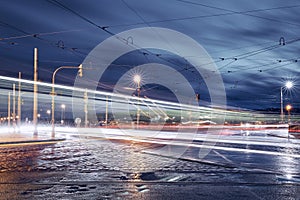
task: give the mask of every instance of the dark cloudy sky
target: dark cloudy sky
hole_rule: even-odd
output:
[[[45,82],[51,82],[52,72],[58,67],[64,65],[79,65],[93,48],[112,34],[116,34],[133,28],[154,26],[172,29],[188,35],[204,47],[213,59],[222,75],[225,85],[228,105],[245,108],[256,109],[280,106],[280,88],[286,80],[292,80],[295,84],[293,90],[284,92],[285,102],[291,103],[296,107],[300,107],[299,92],[299,85],[300,41],[300,2],[296,0],[285,1],[277,0],[255,0],[251,1],[241,0],[226,0],[222,1],[200,0],[168,0],[164,1],[158,0],[114,0],[71,0],[2,0],[0,10],[0,75],[17,77],[20,70],[26,79],[32,79],[33,63],[33,48],[37,47],[39,51],[39,78]],[[57,77],[57,83],[66,84],[72,84],[76,75],[75,71],[61,71]],[[202,95],[203,100],[209,100],[208,93],[203,91],[200,83],[194,82],[192,87]],[[107,79],[100,85],[105,90],[113,87],[113,82],[108,78],[114,76],[107,73]],[[174,58],[170,55],[162,53],[165,58],[180,62],[180,59]],[[120,67],[120,76],[123,71]],[[100,27],[106,27],[105,31]],[[187,77],[189,72],[185,72]]]

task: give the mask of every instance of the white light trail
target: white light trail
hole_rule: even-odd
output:
[[[161,131],[158,136],[154,137],[146,137],[145,134],[152,135],[150,131],[139,130],[139,131],[132,130],[131,134],[129,135],[123,133],[122,130],[114,129],[98,129],[86,128],[79,131],[83,136],[103,137],[107,139],[119,139],[144,143],[159,144],[163,145],[184,146],[193,147],[201,149],[210,149],[226,151],[245,153],[249,153],[269,155],[291,157],[296,158],[300,158],[300,155],[296,154],[285,153],[278,151],[269,151],[250,149],[230,147],[224,147],[215,145],[203,144],[187,143],[179,141],[176,141],[176,134],[170,135],[169,136],[170,132]],[[299,144],[286,143],[274,142],[270,140],[266,141],[246,141],[246,140],[230,138],[231,139],[222,139],[204,138],[207,136],[203,136],[203,141],[213,142],[216,143],[220,142],[234,144],[242,144],[264,146],[268,146],[288,148],[299,148]],[[186,135],[186,138],[189,139],[190,135]],[[184,139],[184,136],[181,136],[180,139]],[[272,138],[272,140],[277,140],[277,138]],[[264,137],[260,137],[260,139],[264,139]],[[165,140],[168,139],[169,141]],[[259,137],[256,138],[259,139]]]
[[[244,114],[248,116],[255,114],[253,113],[244,111],[240,112],[232,110],[226,110],[218,108],[211,108],[207,107],[190,105],[164,101],[160,100],[149,99],[143,98],[143,102],[139,101],[140,99],[137,97],[127,95],[119,94],[108,92],[91,90],[87,90],[84,88],[76,88],[71,86],[67,86],[56,84],[54,86],[57,90],[58,89],[66,90],[72,92],[74,91],[83,93],[87,91],[90,94],[94,94],[93,100],[101,99],[99,100],[103,101],[105,96],[110,96],[112,102],[117,102],[124,103],[128,104],[128,99],[136,100],[136,104],[140,104],[141,105],[147,103],[151,105],[155,105],[160,108],[162,108],[174,110],[178,110],[196,112],[216,114],[220,116],[221,114],[225,116],[226,115],[231,115],[231,116],[235,115],[240,116]],[[0,80],[10,81],[15,82],[19,82],[33,85],[35,81],[28,80],[9,77],[4,76],[0,76]],[[48,87],[49,91],[42,91],[46,93],[49,92],[50,94],[50,90],[53,85],[50,83],[38,82],[37,85],[40,86]],[[78,96],[72,96],[72,98],[81,98]],[[261,115],[260,113],[255,115]],[[73,95],[72,93],[68,95]]]

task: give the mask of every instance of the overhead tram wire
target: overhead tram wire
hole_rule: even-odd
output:
[[[281,65],[273,67],[263,70],[264,71],[273,70],[277,68],[281,68],[292,64],[294,63],[290,63],[282,64],[281,62]],[[236,84],[239,84],[244,81],[248,79],[243,79],[245,78],[234,81],[238,83]],[[255,73],[250,75],[248,78],[249,80],[250,77],[257,76],[257,74],[261,73],[259,71]]]
[[[58,31],[52,32],[38,33],[28,34],[16,36],[7,37],[3,38],[0,38],[0,41],[5,40],[20,39],[30,37],[44,36],[49,35],[54,35],[64,33],[77,31],[81,31],[79,30],[69,30],[64,31]]]
[[[251,45],[243,46],[242,46],[234,48],[223,50],[215,51],[211,51],[210,53],[211,55],[214,54],[225,52],[233,51],[243,49],[245,49],[258,46],[263,46],[268,44],[272,44],[275,42],[273,41],[267,41],[269,42],[257,43]]]
[[[116,34],[112,32],[107,30],[110,26],[100,26],[95,23],[87,18],[83,16],[61,3],[56,0],[45,0],[68,11],[72,13],[80,18],[85,21],[98,28],[99,28],[112,36],[115,36]],[[252,56],[250,55],[248,56],[247,54],[256,54],[260,53],[256,51],[260,51],[264,52],[268,50],[272,50],[274,48],[278,46],[279,45],[273,45],[268,47],[254,51],[248,53],[235,56],[236,57],[244,55],[247,55],[247,57]],[[134,10],[127,4],[126,4],[130,9],[134,11],[137,15],[143,22],[144,24],[149,25],[149,22],[147,22]],[[127,40],[123,38],[116,38],[123,42],[127,42]],[[300,7],[300,5],[296,5],[293,7]],[[231,12],[235,12],[236,11],[226,10],[227,11]],[[271,8],[268,10],[273,9],[278,9],[276,8]],[[258,11],[262,11],[263,9],[259,10],[255,10]],[[212,7],[216,9],[218,8]],[[283,8],[285,7],[281,7],[279,8]],[[152,52],[148,52],[151,53],[152,55]],[[177,0],[180,1],[182,0]],[[291,6],[286,6],[289,7]],[[147,51],[149,50],[144,50]],[[186,2],[185,0],[184,2]]]
[[[244,59],[258,54],[259,54],[276,49],[276,48],[283,47],[283,45],[272,45],[272,46],[264,48],[257,50],[242,54],[238,55],[235,56],[239,59],[238,60]],[[286,46],[288,44],[292,44],[292,43],[300,41],[300,38],[296,38],[286,42]],[[244,70],[256,68],[257,67],[249,67],[251,68],[246,68],[246,69],[244,68],[240,70]],[[290,62],[294,61],[299,59],[289,59]],[[278,62],[274,62],[270,63],[271,66],[271,64],[275,64]],[[243,57],[240,57],[241,56]]]
[[[246,68],[244,68],[240,67],[240,68],[233,71],[232,70],[222,71],[220,72],[223,73],[229,74],[231,73],[235,73],[241,71],[245,72],[245,71],[258,68],[272,65],[279,63],[274,61],[273,62],[261,65],[249,66]]]
[[[278,66],[268,68],[261,71],[265,71],[274,70],[275,69],[284,67],[290,65],[294,64],[295,63],[291,61],[291,62],[284,64],[281,62],[283,64]]]
[[[271,46],[253,51],[247,53],[241,54],[234,56],[231,58],[224,58],[217,60],[217,61],[204,64],[205,65],[221,62],[225,60],[229,60],[232,59],[234,60],[230,62],[217,69],[220,70],[226,67],[239,60],[243,59],[268,51],[272,50],[276,48],[283,47],[280,45],[271,45]],[[255,66],[246,68],[242,68],[238,70],[232,71],[221,71],[221,73],[223,72],[234,73],[238,71],[243,71],[256,68],[262,67],[260,64],[259,66]],[[300,40],[300,39],[294,39],[288,42],[286,43],[290,43],[295,42]],[[263,66],[266,66],[276,64],[279,62],[272,62]],[[192,81],[196,81],[201,79],[200,78],[192,80]],[[242,55],[244,57],[238,57]],[[292,59],[290,60],[295,60],[293,59]],[[179,83],[178,83],[176,84],[181,84]],[[185,69],[181,70],[182,71]]]
[[[54,44],[50,41],[40,37],[40,34],[33,34],[23,30],[15,26],[5,22],[1,21],[0,20],[0,24],[4,24],[2,25],[6,26],[11,29],[15,30],[24,34],[25,35],[32,35],[32,39],[33,38],[37,39],[44,43],[53,47],[58,47],[58,46]],[[86,55],[78,51],[74,51],[73,48],[60,48],[60,49],[69,51],[70,52],[77,56],[78,56],[78,54],[74,54],[74,53],[78,53],[82,55],[81,56],[82,56]],[[0,40],[1,42],[1,38]],[[81,58],[83,57],[79,57]]]
[[[53,47],[57,47],[63,50],[66,50],[77,56],[80,56],[81,59],[86,56],[86,53],[81,52],[74,49],[78,49],[76,48],[70,48],[65,46],[62,48],[57,45],[52,43],[52,42],[40,37],[44,33],[40,34],[32,34],[25,31],[19,28],[5,22],[0,21],[0,24],[2,24],[10,28],[20,32],[24,34],[26,35],[24,36],[32,36],[32,37],[37,39]],[[46,34],[45,32],[44,34]]]
[[[280,45],[273,45],[271,46],[257,50],[256,50],[249,52],[245,53],[235,56],[236,57],[240,60],[240,59],[244,59],[258,54],[273,50],[274,49],[281,47]]]
[[[135,47],[139,52],[144,53],[139,49],[141,49],[138,45],[134,44],[129,44],[127,40],[125,38],[121,38],[114,33],[108,30],[107,31],[108,27],[106,26],[100,26],[95,23],[87,18],[81,15],[75,11],[61,3],[56,0],[46,0],[46,1],[59,7],[69,12],[70,12],[78,17],[99,29],[106,32],[107,33],[112,36],[117,38],[118,40],[127,45]],[[143,51],[147,51],[146,52],[159,58],[160,59],[170,63],[168,60],[158,56],[150,51],[146,49],[143,49]],[[178,64],[176,63],[172,63],[174,64],[178,66]]]
[[[258,52],[254,52],[256,51],[252,52],[253,54],[245,56],[245,57],[245,58],[250,56],[255,55],[262,52],[269,50],[271,50],[274,48],[267,47],[264,51]],[[60,33],[58,32],[54,32],[50,33],[52,32],[48,33],[34,34],[25,35],[24,37],[28,36],[32,36],[34,37],[44,34],[49,34]],[[18,29],[15,27],[13,27],[19,31],[26,33],[27,32],[21,31],[23,30]],[[113,33],[110,34],[114,35]],[[246,55],[248,53],[244,54]],[[168,62],[170,62],[169,59]],[[66,31],[61,31],[64,32]],[[7,23],[6,25],[8,25]],[[8,37],[7,39],[9,39]],[[173,64],[175,64],[174,62]]]
[[[296,5],[292,6],[289,6],[273,8],[264,9],[260,9],[248,11],[240,12],[236,13],[238,12],[230,13],[231,14],[243,14],[251,12],[257,12],[269,10],[280,9],[291,8],[295,7],[299,7],[300,5]],[[115,35],[115,34],[104,29],[106,28],[102,27],[101,27],[94,23],[88,19],[80,15],[83,19],[107,32],[111,34],[111,35]],[[67,8],[63,5],[58,2],[59,1],[53,1],[55,2],[61,7],[70,11],[71,13],[72,11],[72,10]],[[24,33],[27,33],[25,32],[20,29],[16,29],[18,28],[14,27],[15,29]],[[35,37],[41,34],[28,34]],[[143,19],[143,23],[153,23],[151,22],[147,22],[144,20]],[[252,54],[255,55],[261,52],[256,52],[258,53]],[[253,56],[251,55],[250,55],[246,57]],[[181,1],[184,2],[188,2],[186,1]],[[50,2],[49,0],[47,1]],[[10,24],[5,24],[8,25]],[[266,51],[268,50],[267,48]]]
[[[83,20],[96,27],[99,28],[107,33],[112,36],[115,36],[116,34],[112,32],[107,30],[108,27],[105,27],[97,25],[97,24],[73,10],[61,3],[56,0],[45,0],[48,1],[50,3],[55,5],[65,10],[70,12]],[[149,26],[141,16],[127,4],[123,1],[132,11],[136,13],[139,18],[143,21],[143,23]],[[124,43],[124,42],[128,45],[129,45],[126,40],[126,39],[117,37],[119,40]],[[158,56],[156,56],[163,60],[169,62],[171,62],[170,61]],[[154,55],[153,53],[148,50],[144,49],[144,51],[146,51],[151,54]],[[134,46],[138,49],[140,48],[136,45],[132,44]],[[173,63],[175,62],[171,63],[177,65],[177,63]]]
[[[149,23],[134,9],[127,3],[126,2],[125,0],[121,0],[126,7],[130,9],[134,14],[135,12],[135,15],[139,17],[143,22],[145,24],[150,27],[151,27]]]
[[[116,36],[116,34],[108,30],[109,26],[100,26],[95,23],[92,21],[81,15],[75,11],[69,8],[56,0],[47,0],[48,2],[53,4],[63,9],[72,13],[77,16],[83,20],[105,32],[112,36]],[[281,47],[281,45],[272,45],[268,47],[267,47],[257,50],[242,54],[238,55],[239,56],[243,56],[239,59],[249,58],[248,57],[255,55]],[[226,11],[231,12],[234,14],[244,14],[238,12],[220,8],[214,7],[211,8],[217,9],[221,9]],[[124,43],[128,45],[130,45],[125,38],[115,37],[119,40]],[[149,53],[149,54],[154,55],[156,55],[146,49],[143,50]],[[290,43],[297,41],[299,41],[300,39],[296,39],[289,42]],[[131,45],[135,47],[135,48],[140,49],[137,45],[133,44]],[[158,57],[163,60],[169,62],[171,62],[161,57],[157,56]],[[181,1],[184,2],[189,2],[187,1]],[[297,5],[297,7],[300,6],[300,5]],[[210,7],[212,6],[208,6],[206,7]],[[217,61],[215,62],[219,62],[221,61]],[[145,22],[142,23],[145,24]],[[198,4],[201,5],[203,4]],[[212,63],[207,63],[210,64]],[[185,70],[187,69],[182,69]]]
[[[246,68],[240,68],[233,71],[227,72],[229,71],[221,71],[224,73],[226,72],[231,73],[235,73],[240,71],[244,71],[253,69],[262,68],[262,69],[257,71],[262,72],[272,69],[279,68],[280,66],[277,67],[271,68],[273,67],[266,69],[268,70],[263,69],[263,67],[274,66],[272,65],[280,64],[278,65],[282,64],[281,66],[286,66],[285,65],[285,63],[292,64],[299,61],[295,61],[299,59],[287,59],[289,60],[284,60],[280,61],[282,60],[272,61],[272,62],[261,65],[249,66]]]
[[[269,64],[264,65],[267,66],[271,66],[269,65],[279,64],[278,66],[274,66],[263,70],[261,72],[259,69],[259,71],[255,73],[250,75],[247,79],[241,79],[234,81],[235,83],[235,88],[231,87],[229,88],[234,89],[238,86],[236,85],[240,85],[240,83],[244,81],[250,79],[248,78],[256,76],[262,72],[263,72],[276,69],[279,68],[285,67],[295,63],[296,62],[291,62],[295,60],[296,59],[291,59],[287,61],[285,61],[285,62],[289,62],[284,64],[284,62],[278,62],[279,61]],[[245,93],[251,94],[253,93],[242,91]],[[257,68],[259,67],[263,67],[261,66],[256,66]],[[238,71],[233,71],[235,72],[231,72],[234,73]]]
[[[241,54],[235,57],[239,57],[239,59],[244,59],[258,54],[273,50],[274,49],[281,47],[277,45],[273,45],[269,47],[268,47],[258,50],[250,52],[243,54]],[[260,18],[274,21],[282,23],[282,21],[266,18],[258,16],[253,16],[256,17]],[[289,65],[292,63],[287,63],[289,64],[282,65],[268,69],[266,70],[274,69],[280,67],[287,66],[285,65]],[[221,69],[227,66],[235,61],[235,60],[225,65],[220,68]],[[242,14],[240,13],[234,12],[234,14]],[[295,41],[291,41],[294,42],[298,40],[293,40]],[[248,16],[252,16],[254,15],[250,15]],[[294,23],[293,25],[295,25]],[[273,62],[272,64],[274,64]],[[265,69],[264,71],[266,71]]]
[[[218,70],[220,70],[226,67],[239,60],[245,59],[249,57],[263,53],[269,51],[282,47],[282,45],[275,44],[277,45],[273,45],[256,50],[241,54],[233,56],[232,57],[219,59],[216,61],[211,62],[203,64],[202,66],[209,65],[215,63],[221,62],[225,60],[229,60],[233,59],[234,60],[220,67]],[[300,41],[300,38],[296,38],[286,42],[286,44],[290,44],[295,42]],[[194,68],[192,67],[188,67],[190,68],[185,68],[181,70],[178,71],[180,72],[184,71]],[[245,68],[247,69],[240,69],[242,70],[246,70],[260,67],[258,66],[254,66],[256,67]],[[266,65],[268,65],[276,64],[278,62],[273,62],[269,64]],[[295,59],[290,59],[293,60]]]
[[[282,67],[284,67],[292,64],[296,62],[294,61],[299,59],[290,59],[288,60],[280,62],[278,61],[273,61],[273,62],[262,65],[257,65],[246,68],[242,68],[232,71],[219,71],[223,74],[226,75],[233,74],[237,73],[241,71],[246,72],[244,71],[253,69],[257,68],[261,68],[263,67],[272,66],[277,64],[280,66],[277,66],[265,69],[259,70],[255,74],[255,75],[260,73],[263,72],[275,69]],[[200,81],[199,84],[205,83],[204,82],[205,76],[203,79],[203,77],[201,78],[196,78],[189,81],[193,82]],[[228,65],[233,63],[235,60],[220,67],[219,69],[221,69],[228,66]],[[241,82],[243,79],[239,80],[235,81],[237,82]],[[180,82],[182,83],[175,83],[178,84],[182,84],[185,82]],[[224,74],[225,73],[227,74]]]
[[[269,51],[285,46],[285,45],[280,45],[276,44],[278,45],[272,45],[268,47],[263,48],[256,50],[241,54],[233,56],[233,58],[236,58],[236,60],[240,60],[248,58],[253,56],[256,55]],[[300,38],[296,38],[286,42],[286,45],[288,44],[292,44],[292,43],[300,41]],[[255,67],[246,68],[242,68],[239,70],[236,71],[245,70],[256,68],[260,67],[259,66],[257,67],[253,66]],[[275,64],[278,62],[273,62],[267,65]],[[219,70],[225,67],[223,65]],[[224,60],[227,59],[231,59],[229,58],[223,58]],[[290,60],[294,60],[296,59],[292,59]],[[228,66],[227,64],[226,66]],[[231,71],[230,73],[232,73]]]
[[[250,76],[246,79],[242,78],[244,79],[235,80],[236,86],[240,84],[242,82],[249,79],[251,77],[252,77],[256,76],[262,72],[263,72],[276,69],[276,68],[280,68],[293,64],[293,62],[287,63],[284,64],[284,63],[275,62],[275,63],[268,64],[264,65],[264,66],[268,66],[276,64],[280,64],[277,66],[273,67],[262,70],[258,70],[256,73],[252,74],[250,74]],[[235,73],[239,71],[240,71],[242,70],[239,70],[235,71],[231,72],[231,73]],[[261,67],[263,66],[257,66],[256,67],[256,68]],[[231,89],[233,89],[232,87]]]
[[[279,23],[287,24],[295,26],[300,26],[300,24],[296,23],[291,23],[287,21],[284,21],[276,19],[264,17],[256,15],[250,14],[249,14],[246,12],[241,12],[228,9],[208,5],[196,2],[194,2],[186,0],[177,0],[177,1],[189,4],[198,5],[200,6],[214,9],[219,10],[230,12],[233,14],[238,14],[245,15],[253,17],[262,19]],[[295,8],[300,6],[300,5],[295,5],[291,6],[287,6],[290,8]],[[284,9],[284,7],[280,7],[277,9]]]
[[[159,23],[177,21],[181,21],[188,20],[205,18],[214,17],[218,17],[222,16],[240,14],[244,14],[256,12],[270,11],[271,10],[284,9],[295,8],[300,7],[300,5],[293,5],[291,6],[284,6],[271,8],[261,9],[250,10],[237,12],[233,13],[233,12],[226,11],[226,13],[213,14],[209,15],[204,15],[187,17],[175,18],[170,19],[160,20],[147,21],[148,24],[152,24]],[[145,23],[143,22],[139,22],[135,23],[121,24],[114,25],[110,25],[108,26],[112,28],[115,27],[119,27],[130,26],[141,25]],[[188,3],[185,1],[180,1],[186,3]],[[299,24],[294,24],[297,25]]]
[[[139,19],[143,21],[144,24],[151,28],[152,27],[138,12],[124,0],[122,0],[123,4],[125,4],[125,6],[133,12]],[[155,31],[155,32],[161,40],[165,41],[165,43],[168,43],[165,39],[160,36],[160,34]],[[166,61],[170,63],[172,63],[168,60],[164,59]],[[173,64],[178,66],[178,64],[177,63],[173,63]],[[142,54],[146,57],[147,61],[149,59],[144,55],[146,54]],[[154,31],[153,28],[152,30]],[[162,59],[164,58],[159,58]],[[157,55],[156,56],[157,58]]]
[[[172,47],[169,43],[168,41],[167,41],[162,37],[161,36],[157,31],[154,30],[156,29],[151,29],[152,26],[141,16],[143,15],[141,15],[131,6],[124,0],[122,0],[123,4],[124,4],[139,18],[143,21],[145,25],[146,25],[154,32],[155,32],[158,37],[167,44],[174,50],[175,53],[176,51],[176,49],[172,48]],[[177,65],[176,63],[175,65]]]
[[[269,51],[273,50],[277,48],[283,47],[283,45],[281,45],[275,44],[277,45],[272,45],[248,52],[236,55],[229,57],[222,57],[217,59],[219,60],[216,61],[204,64],[202,65],[208,65],[214,63],[218,63],[226,60],[230,60],[232,59],[236,61],[248,58],[248,57],[252,57],[252,56],[256,55]],[[295,42],[300,41],[300,38],[296,38],[289,41],[286,41],[285,44],[291,44]],[[219,70],[225,67],[223,66],[219,68]],[[184,71],[186,69],[184,69],[180,71]],[[228,66],[227,64],[224,66]],[[256,46],[260,44],[255,45]],[[269,41],[268,43],[270,43]],[[272,43],[274,43],[273,41]]]
[[[233,57],[240,59],[238,60],[250,57],[267,51],[270,51],[277,48],[282,47],[277,45],[273,45],[271,46],[257,50],[250,52],[242,54]],[[222,9],[229,12],[232,14],[245,14],[253,12],[257,12],[268,11],[278,9],[283,9],[300,7],[300,5],[294,5],[290,6],[284,6],[272,8],[260,9],[253,10],[241,12],[237,12],[226,9]],[[126,0],[122,0],[122,2],[136,14],[143,22],[149,26],[151,26],[148,24],[152,22],[147,22],[132,8],[124,1]],[[232,63],[238,59],[235,59],[234,61],[227,64],[218,69],[219,70],[231,64]],[[291,43],[300,40],[298,39],[295,40],[287,43]],[[209,6],[211,8],[219,9],[217,7],[213,7]],[[184,69],[180,71],[188,70],[189,69]],[[183,0],[182,2],[188,2]],[[209,63],[207,64],[211,64],[213,63]],[[182,0],[177,0],[180,1]],[[203,5],[202,3],[201,5]],[[226,12],[225,14],[227,14]]]
[[[277,45],[273,45],[256,50],[241,54],[233,56],[229,58],[223,58],[216,61],[204,64],[205,65],[209,65],[209,64],[221,62],[225,60],[233,59],[233,61],[226,64],[220,67],[219,70],[224,68],[228,66],[236,61],[250,57],[258,54],[273,50],[284,46],[278,44]],[[231,73],[235,73],[238,71],[243,71],[257,68],[262,67],[261,65],[259,66],[255,66],[247,68],[246,69],[242,68],[240,70],[230,71],[226,71],[228,72],[227,74]],[[300,41],[300,38],[296,38],[286,42],[286,44],[290,44],[295,42]],[[272,63],[266,64],[263,66],[267,66],[279,63],[273,61]],[[200,78],[198,78],[196,79],[190,81],[192,82],[200,80]],[[187,70],[193,67],[190,67],[190,68],[179,70],[182,71]],[[205,81],[203,80],[199,83],[201,84]],[[179,84],[181,83],[177,83],[175,84]],[[293,60],[295,59],[290,59]],[[275,67],[278,68],[280,67]],[[223,73],[225,72],[224,70]],[[265,71],[264,69],[263,71]],[[243,57],[240,57],[241,56]]]
[[[62,31],[53,32],[43,33],[36,33],[30,34],[20,29],[18,29],[18,28],[3,22],[0,22],[1,23],[7,26],[23,33],[27,33],[24,35],[11,37],[5,38],[0,38],[0,40],[4,40],[15,39],[29,37],[37,37],[42,35],[46,35],[57,34],[66,32],[77,31],[81,31],[79,30]],[[143,21],[144,22],[140,24],[148,24],[153,22],[148,22],[144,20],[141,18]],[[258,11],[265,10],[267,9],[263,9],[259,10],[255,10],[253,11]],[[111,27],[115,27],[113,26],[108,26]],[[274,8],[272,9],[276,9],[278,8]],[[252,11],[248,11],[246,12],[250,12]],[[267,10],[269,10],[268,8]],[[102,26],[101,28],[103,28]],[[39,37],[38,39],[40,39]]]
[[[73,14],[85,21],[94,26],[103,30],[106,28],[104,27],[102,27],[98,25],[92,21],[85,17],[81,15],[77,12],[71,9],[63,4],[56,0],[45,0],[48,2],[65,10],[72,13]]]
[[[293,39],[289,41],[287,41],[286,40],[285,45],[281,45],[279,44],[273,45],[256,50],[255,50],[248,52],[240,54],[225,58],[223,58],[223,60],[230,59],[234,59],[239,60],[254,56],[255,55],[256,55],[269,51],[279,48],[280,48],[287,45],[288,44],[292,44],[292,43],[300,41],[300,38],[295,38],[297,39]]]
[[[295,38],[297,39],[293,39],[289,41],[285,42],[285,45],[274,45],[267,47],[257,50],[245,53],[235,56],[236,57],[239,59],[244,59],[258,54],[273,50],[274,49],[279,48],[288,44],[292,44],[292,43],[300,41],[300,38]]]

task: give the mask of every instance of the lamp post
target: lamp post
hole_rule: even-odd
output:
[[[33,102],[33,119],[34,131],[33,135],[36,137],[38,136],[38,132],[37,128],[38,118],[37,116],[38,112],[38,88],[37,84],[38,78],[38,49],[36,48],[34,48],[34,85]]]
[[[19,72],[19,78],[18,93],[18,104],[17,102],[18,106],[18,110],[17,113],[18,117],[17,122],[18,126],[18,130],[20,133],[21,127],[21,72]]]
[[[289,103],[287,106],[286,104],[286,109],[288,112],[288,123],[290,123],[290,112],[292,108],[292,107]]]
[[[106,106],[105,119],[105,125],[107,129],[108,123],[108,96],[106,96]]]
[[[8,112],[7,118],[8,120],[8,126],[10,132],[10,127],[11,113],[11,108],[9,107],[11,107],[10,103],[11,99],[11,92],[8,92],[8,110],[7,108]]]
[[[52,107],[51,105],[52,111],[52,116],[51,120],[52,126],[52,137],[55,137],[55,103],[54,99],[55,97],[55,76],[58,71],[62,69],[78,69],[78,74],[81,78],[82,77],[82,73],[83,67],[82,69],[82,64],[76,67],[77,66],[62,66],[58,68],[53,72],[52,79],[52,90],[50,94],[52,95]]]
[[[140,75],[135,75],[134,78],[134,82],[137,83],[138,100],[139,102],[140,94],[140,85],[141,79]],[[139,128],[140,113],[140,108],[138,103],[137,116],[136,122],[137,124],[137,128]]]
[[[283,85],[280,89],[280,96],[281,100],[280,98],[281,108],[281,122],[283,122],[284,115],[283,110],[283,88],[285,88],[289,89],[293,87],[293,83],[291,81],[287,81],[284,86]]]
[[[290,112],[292,108],[292,107],[289,103],[286,107],[286,109],[288,112],[288,124],[290,124]],[[290,137],[289,138],[290,134],[289,136],[289,130],[288,133],[288,140]]]
[[[13,84],[13,117],[12,115],[13,119],[13,129],[15,133],[16,127],[16,97],[15,99],[16,95],[16,91],[15,84]]]
[[[84,93],[84,106],[85,120],[84,125],[85,123],[85,128],[89,127],[88,126],[88,97],[87,88],[86,91]]]

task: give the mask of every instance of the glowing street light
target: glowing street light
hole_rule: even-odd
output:
[[[279,97],[281,97],[280,101],[281,105],[281,122],[283,122],[284,113],[283,112],[283,88],[285,88],[289,89],[293,87],[293,82],[289,81],[287,81],[284,86],[283,85],[280,89],[280,92],[281,96]]]
[[[140,88],[141,76],[139,75],[135,75],[133,79],[136,84],[137,82],[137,86],[138,98],[140,97]],[[137,125],[137,129],[139,126],[140,112],[139,104],[138,106],[137,113],[137,117],[136,121]]]
[[[292,109],[292,106],[288,104],[286,107],[286,110],[289,111]]]
[[[291,81],[287,81],[285,85],[287,89],[288,88],[289,89],[293,87],[293,83]]]
[[[289,103],[287,106],[286,104],[286,109],[288,112],[288,122],[290,122],[290,112],[292,108],[292,107]]]
[[[140,75],[135,75],[134,78],[134,82],[138,84],[138,87],[141,81],[141,79]]]

